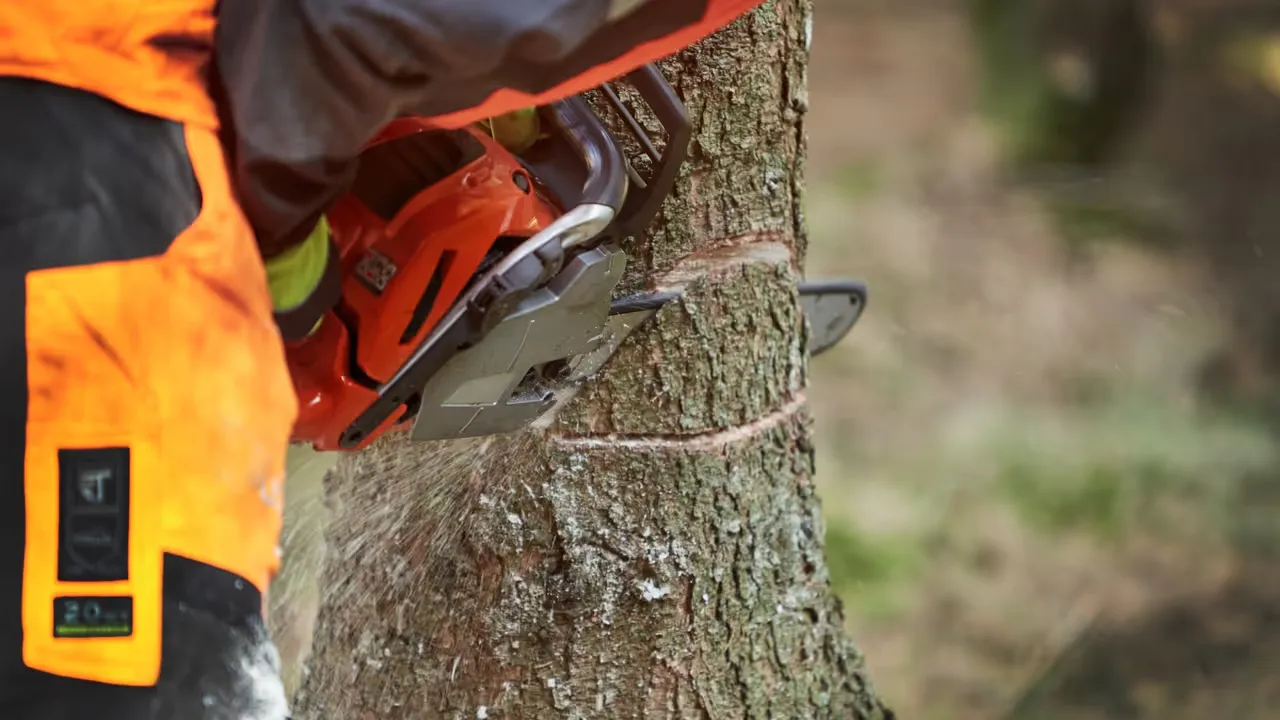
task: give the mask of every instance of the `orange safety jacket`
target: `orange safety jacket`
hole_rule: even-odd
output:
[[[409,115],[433,119],[441,128],[450,128],[579,93],[685,48],[761,4],[764,0],[466,0],[297,0],[287,3],[258,0],[222,0],[217,51],[218,73],[226,96],[234,174],[245,210],[266,256],[273,256],[303,241],[326,209],[350,186],[359,150],[391,119]]]
[[[0,3],[0,76],[21,76],[93,92],[139,112],[207,128],[216,127],[218,117],[208,91],[207,79],[215,31],[215,0],[169,0],[163,3],[146,0],[8,0]]]

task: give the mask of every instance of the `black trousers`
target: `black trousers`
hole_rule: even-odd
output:
[[[24,577],[31,506],[25,495],[24,450],[33,431],[27,422],[30,389],[24,313],[27,274],[48,268],[79,267],[160,256],[195,221],[203,202],[181,125],[136,113],[88,93],[24,79],[0,77],[0,720],[284,720],[287,716],[277,657],[263,624],[261,593],[242,578],[197,560],[166,553],[162,565],[159,681],[152,687],[122,686],[76,679],[28,667],[24,654],[24,633],[31,633],[31,620],[24,616]],[[54,608],[56,632],[80,633],[69,642],[92,642],[104,632],[131,634],[135,619],[128,610],[110,631],[95,622],[67,625],[65,598]],[[120,542],[108,534],[107,547],[72,578],[76,582],[113,580],[92,576],[93,572],[112,572],[111,542]],[[64,362],[82,362],[82,351],[69,347]],[[86,302],[93,302],[93,287],[85,287]],[[183,482],[183,477],[164,477],[161,482]],[[50,472],[49,483],[66,482]],[[60,531],[58,543],[72,542]]]
[[[0,688],[0,716],[4,720],[287,720],[288,715],[278,683],[278,661],[264,631],[233,627],[219,618],[167,600],[164,604],[163,660],[160,681],[153,687],[144,688],[116,686],[59,677],[29,670],[10,676]]]

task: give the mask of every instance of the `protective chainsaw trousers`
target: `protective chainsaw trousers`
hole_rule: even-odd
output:
[[[263,597],[278,564],[285,452],[296,409],[259,252],[233,196],[216,130],[148,116],[88,92],[25,78],[0,76],[0,429],[0,717],[4,720],[282,720],[287,715],[274,652],[264,630]]]

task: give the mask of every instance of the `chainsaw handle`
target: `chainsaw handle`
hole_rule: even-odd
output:
[[[552,104],[547,108],[549,117],[557,126],[585,164],[586,174],[577,204],[582,205],[594,204],[608,207],[616,214],[622,207],[626,199],[628,187],[626,171],[626,161],[617,145],[598,117],[581,97],[571,97]]]

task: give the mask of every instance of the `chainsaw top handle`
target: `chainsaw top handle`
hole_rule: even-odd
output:
[[[580,97],[574,97],[551,104],[546,109],[546,114],[585,165],[585,176],[576,205],[599,205],[609,208],[614,215],[621,210],[628,190],[625,159],[617,145],[597,117]]]
[[[540,108],[543,117],[556,131],[519,156],[548,195],[565,211],[579,215],[589,212],[608,225],[599,227],[593,241],[621,240],[646,231],[674,184],[686,156],[691,136],[691,127],[684,106],[656,66],[647,65],[623,77],[645,103],[668,137],[662,152],[610,82],[598,90],[619,121],[613,124],[632,136],[636,144],[652,163],[648,177],[641,177],[625,157],[620,144],[584,96],[574,96]]]

